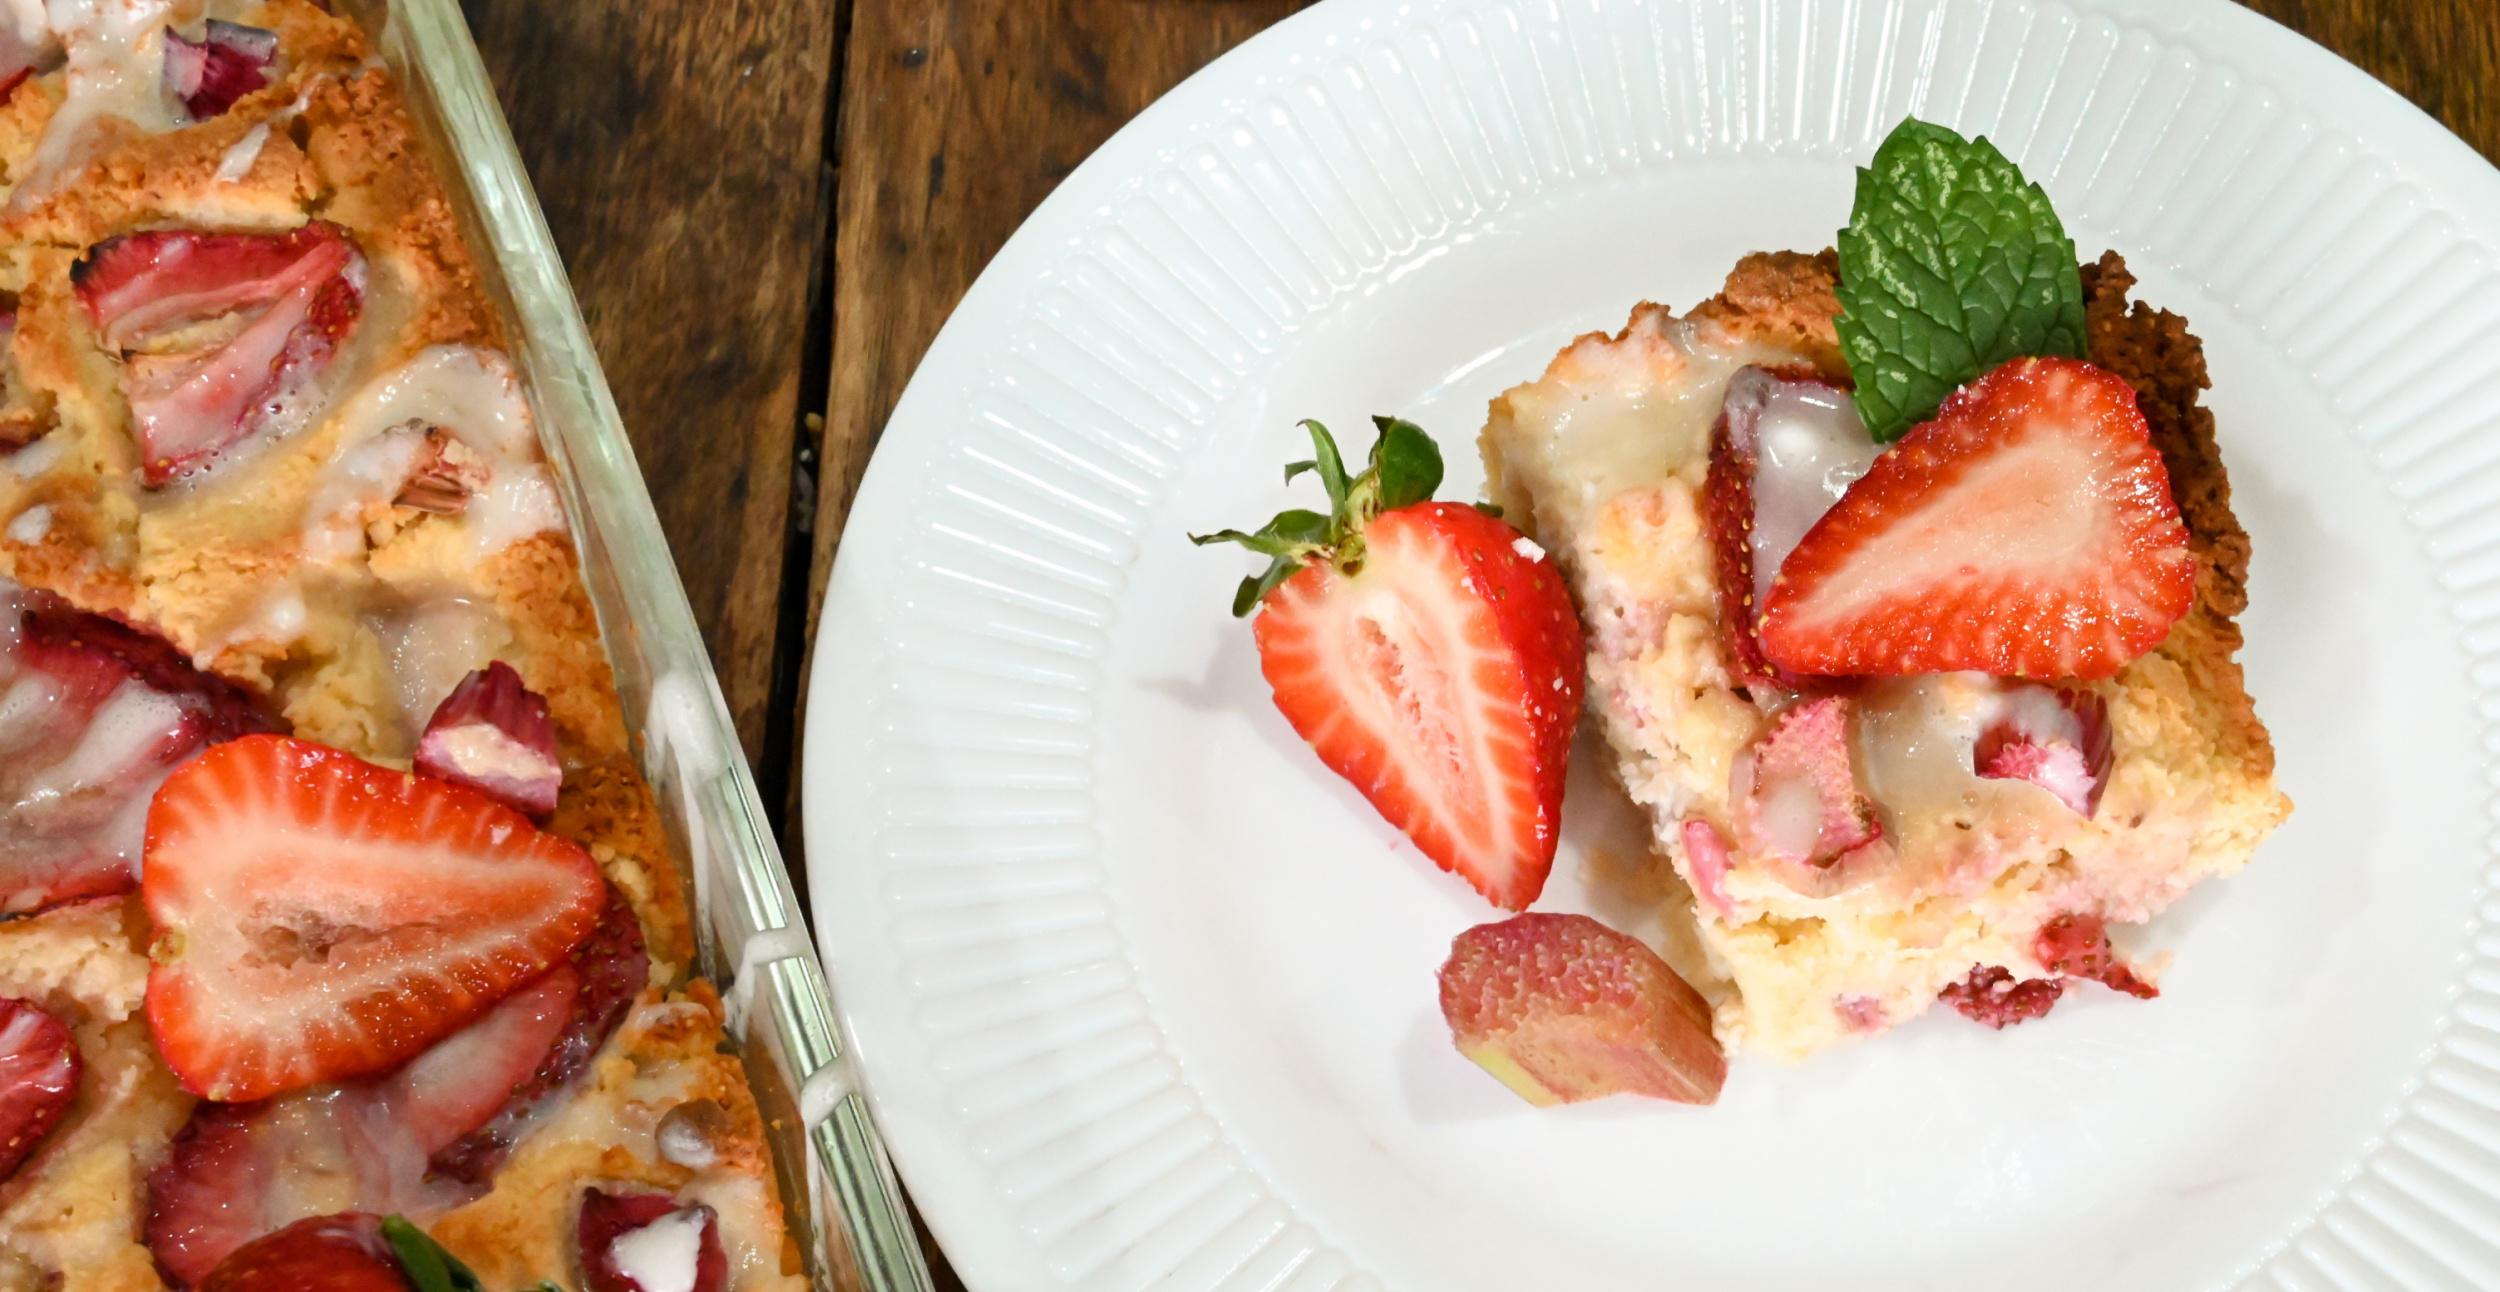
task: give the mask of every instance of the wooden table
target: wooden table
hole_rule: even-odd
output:
[[[1053,186],[1127,119],[1195,69],[1308,0],[463,0],[584,307],[739,727],[794,868],[801,865],[795,775],[809,633],[848,506],[883,423],[936,329],[997,248]],[[2500,160],[2500,0],[2252,0],[2253,7],[2354,61],[2438,118],[2488,157]],[[940,1287],[960,1287],[938,1258]]]

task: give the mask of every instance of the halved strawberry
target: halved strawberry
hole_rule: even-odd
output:
[[[1266,575],[1244,581],[1235,610],[1264,607],[1254,626],[1262,668],[1286,719],[1328,766],[1351,782],[1428,856],[1507,910],[1526,908],[1546,883],[1558,841],[1566,762],[1579,712],[1585,665],[1580,627],[1553,561],[1516,530],[1475,507],[1426,501],[1441,475],[1439,455],[1422,430],[1384,417],[1368,470],[1348,479],[1325,429],[1310,421],[1318,458],[1287,471],[1317,470],[1332,497],[1332,515],[1287,511],[1256,535],[1230,531],[1192,541],[1236,541],[1276,558]]]
[[[195,1282],[199,1292],[413,1292],[415,1287],[383,1233],[383,1218],[369,1213],[345,1212],[306,1218],[242,1246]]]
[[[2167,475],[2129,385],[2110,372],[2069,359],[2018,359],[2002,365],[1945,402],[1934,420],[1914,428],[1832,507],[1788,556],[1764,600],[1759,630],[1765,655],[1780,667],[1802,674],[1889,675],[1966,670],[2036,678],[2107,677],[2157,644],[2193,602],[2194,563]]]
[[[8,1179],[66,1114],[73,1099],[84,1062],[69,1028],[35,1003],[20,999],[0,999],[0,1182]]]
[[[392,1067],[467,1024],[519,985],[549,969],[590,936],[608,899],[605,884],[587,852],[473,790],[375,765],[311,742],[258,735],[214,748],[167,779],[149,813],[142,894],[157,929],[146,1006],[157,1046],[186,1088],[215,1100],[237,1101]]]

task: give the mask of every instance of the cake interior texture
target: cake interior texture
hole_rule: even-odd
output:
[[[2273,784],[2273,750],[2235,662],[2249,555],[2201,391],[2208,386],[2201,346],[2178,316],[2127,299],[2133,280],[2115,252],[2082,267],[2089,359],[2131,385],[2168,474],[2195,560],[2195,602],[2159,645],[2105,681],[2057,681],[2056,692],[2105,710],[2111,762],[2102,794],[2088,817],[2030,781],[1979,776],[1972,755],[1984,724],[2015,695],[2007,682],[1977,674],[1932,674],[1853,682],[1846,701],[1849,765],[1880,821],[1881,844],[1817,862],[1757,846],[1744,785],[1754,751],[1780,716],[1812,697],[1755,681],[1731,658],[1706,495],[1712,432],[1733,377],[1748,366],[1848,383],[1835,331],[1837,261],[1831,252],[1750,254],[1732,270],[1721,293],[1683,315],[1642,303],[1619,333],[1583,335],[1560,352],[1541,376],[1494,399],[1480,442],[1492,500],[1560,561],[1588,628],[1588,702],[1622,788],[1651,820],[1658,863],[1675,871],[1670,926],[1693,932],[1683,967],[1712,1000],[1721,1041],[1786,1060],[1897,1025],[1993,969],[2002,984],[2060,980],[2060,930],[2143,923],[2202,881],[2236,872],[2291,808]]]

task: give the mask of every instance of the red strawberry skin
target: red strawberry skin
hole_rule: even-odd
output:
[[[2158,643],[2192,604],[2195,566],[2164,467],[2129,386],[2113,373],[2070,359],[2017,359],[1999,367],[1946,401],[1934,420],[1914,428],[1833,506],[1790,554],[1765,600],[1758,632],[1770,662],[1799,675],[1893,675],[1964,670],[2043,679],[2108,677]]]
[[[242,1101],[396,1066],[478,1017],[508,993],[561,961],[593,933],[607,901],[606,886],[589,854],[473,790],[377,766],[321,744],[255,735],[212,749],[168,778],[150,809],[141,896],[157,931],[146,1001],[152,1035],[184,1087],[213,1100]]]
[[[74,1038],[64,1024],[31,1001],[0,998],[0,1182],[10,1177],[66,1114],[74,1098],[83,1062]]]
[[[354,1212],[306,1218],[237,1249],[198,1284],[199,1292],[411,1292],[412,1287],[382,1233],[380,1216]]]
[[[594,1187],[583,1195],[577,1226],[577,1241],[587,1292],[651,1292],[623,1269],[616,1255],[616,1245],[625,1235],[686,1211],[699,1230],[692,1292],[723,1292],[727,1285],[727,1257],[719,1238],[716,1214],[707,1206],[686,1207],[667,1195],[641,1194],[611,1194]]]
[[[1509,526],[1463,503],[1424,502],[1381,514],[1364,529],[1365,556],[1359,572],[1347,576],[1325,562],[1308,565],[1266,594],[1254,626],[1264,674],[1285,717],[1328,766],[1349,781],[1435,863],[1467,880],[1498,907],[1521,911],[1541,892],[1556,851],[1568,751],[1581,706],[1585,661],[1581,630],[1557,569]]]

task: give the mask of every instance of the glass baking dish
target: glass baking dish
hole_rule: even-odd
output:
[[[924,1292],[932,1286],[885,1149],[852,1080],[829,988],[774,841],[662,531],[562,264],[456,0],[348,0],[406,92],[417,129],[441,162],[441,178],[487,281],[512,323],[512,344],[576,538],[621,699],[678,859],[690,871],[702,972],[716,984],[775,1149],[785,1207],[815,1287]]]

